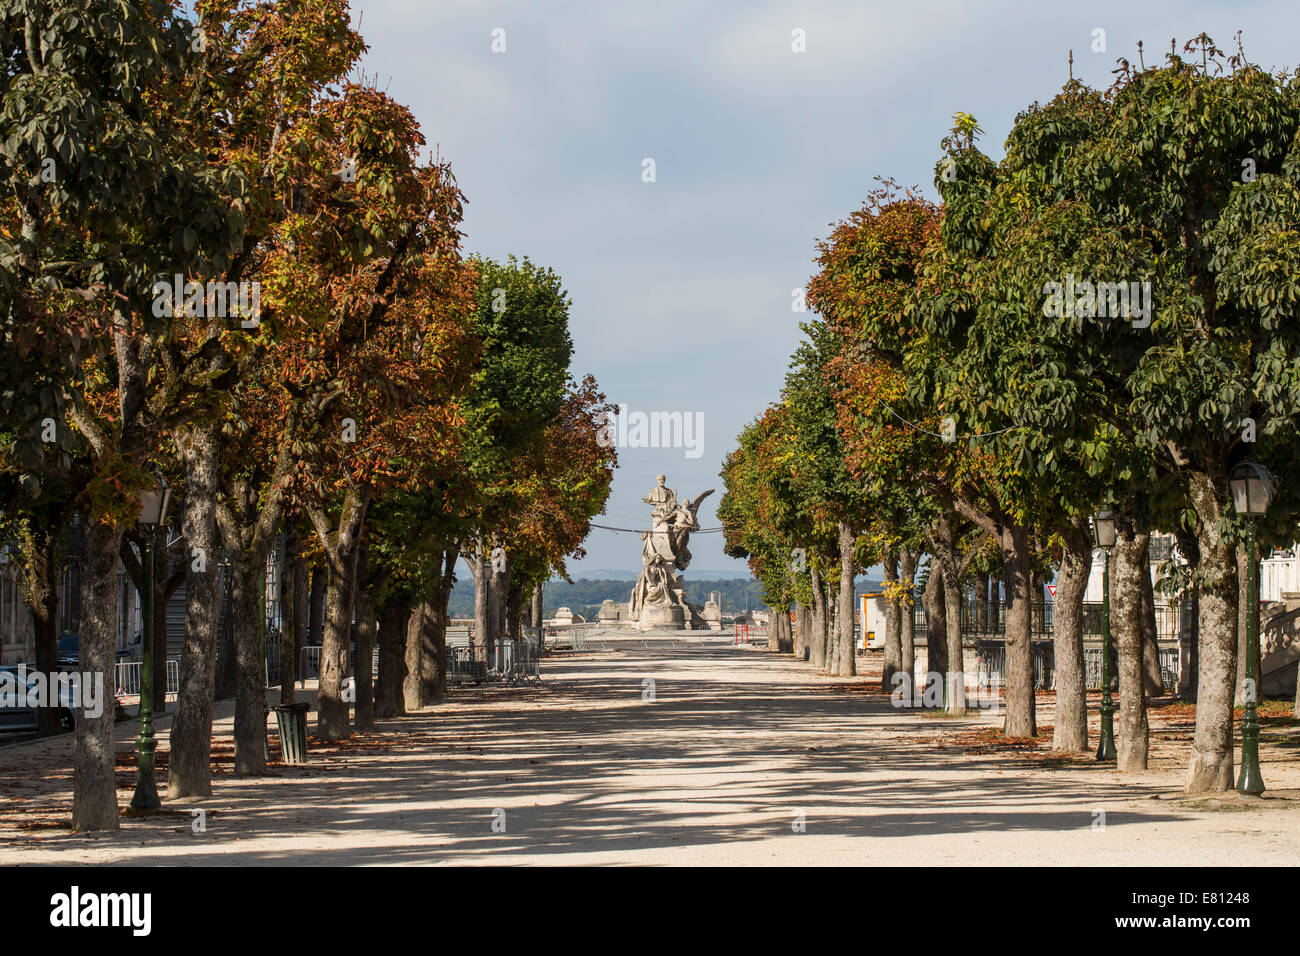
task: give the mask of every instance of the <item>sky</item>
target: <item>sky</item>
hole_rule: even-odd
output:
[[[603,524],[640,529],[649,522],[644,498],[660,472],[682,498],[715,488],[699,510],[701,528],[716,528],[721,463],[740,430],[776,399],[805,314],[792,311],[793,295],[813,275],[817,240],[862,204],[877,175],[920,187],[931,199],[939,145],[957,111],[972,113],[985,131],[980,147],[996,158],[1018,111],[1053,96],[1068,78],[1068,55],[1073,51],[1075,76],[1097,89],[1110,86],[1118,57],[1135,60],[1142,39],[1148,66],[1202,30],[1230,53],[1240,29],[1248,58],[1268,68],[1295,66],[1300,7],[1291,2],[933,2],[574,2],[447,0],[355,0],[352,10],[370,49],[360,66],[366,78],[415,111],[429,145],[449,160],[466,197],[464,251],[502,259],[511,253],[557,270],[570,294],[575,376],[593,372],[609,400],[636,412],[681,412],[703,426],[693,448],[622,448]],[[593,529],[584,559],[569,562],[575,579],[601,569],[638,569],[640,545],[637,535]],[[706,571],[748,575],[745,563],[724,555],[720,533],[691,538],[691,575]]]

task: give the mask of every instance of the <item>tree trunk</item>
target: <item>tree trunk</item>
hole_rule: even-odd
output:
[[[1233,704],[1237,646],[1237,581],[1236,548],[1221,537],[1216,529],[1222,508],[1216,482],[1206,473],[1195,473],[1189,482],[1192,502],[1199,519],[1199,564],[1198,669],[1196,723],[1185,792],[1226,791],[1234,787]]]
[[[1244,676],[1248,673],[1247,661],[1248,645],[1248,591],[1249,585],[1248,570],[1248,558],[1244,547],[1240,547],[1235,550],[1238,589],[1237,624],[1236,678],[1234,682],[1234,707],[1243,707],[1246,701]]]
[[[234,628],[237,680],[234,725],[235,771],[236,776],[259,776],[265,773],[267,717],[263,633],[265,625],[263,603],[265,583],[266,554],[257,548],[232,555],[231,563],[232,583],[231,608]]]
[[[898,579],[898,557],[896,551],[890,550],[885,554],[882,566],[883,588],[885,596],[885,612],[883,640],[883,654],[881,688],[887,691],[892,690],[894,674],[901,668],[901,635],[899,629],[899,612],[897,604],[889,595],[896,586]],[[868,622],[864,619],[862,626],[865,634]]]
[[[433,613],[431,601],[427,599],[416,604],[409,617],[405,637],[405,676],[403,682],[404,709],[408,712],[419,710],[424,704],[422,685],[423,652],[421,639],[425,618]]]
[[[311,569],[310,582],[310,598],[308,628],[308,644],[320,646],[323,639],[324,613],[327,585],[327,576],[325,570],[322,566],[314,564]]]
[[[168,633],[167,621],[168,585],[170,566],[170,559],[167,552],[165,528],[155,532],[152,552],[154,564],[152,582],[154,591],[153,606],[153,646],[151,650],[151,663],[153,671],[153,695],[152,712],[155,720],[166,712]]]
[[[474,627],[473,644],[476,660],[488,661],[490,616],[489,585],[489,566],[485,549],[485,540],[481,534],[475,542],[473,553],[467,557],[474,582]]]
[[[985,635],[988,631],[988,604],[989,576],[987,572],[977,570],[974,575],[975,587],[972,621],[976,634]]]
[[[514,580],[513,575],[506,596],[506,624],[505,631],[507,639],[513,642],[518,642],[520,638],[521,611],[523,602],[523,592],[519,583]]]
[[[1117,651],[1119,687],[1118,706],[1118,770],[1143,770],[1147,769],[1149,737],[1145,703],[1145,675],[1143,665],[1144,634],[1142,620],[1141,576],[1148,574],[1147,548],[1148,534],[1134,534],[1130,521],[1121,521],[1118,530],[1111,576],[1111,628]]]
[[[987,606],[988,620],[988,630],[992,635],[1000,636],[1004,635],[1005,615],[1001,584],[1001,578],[991,573],[989,581],[989,594]]]
[[[1155,614],[1154,591],[1149,566],[1141,578],[1142,623],[1144,636],[1143,653],[1143,662],[1146,691],[1149,696],[1160,696],[1164,695],[1163,675],[1160,667],[1158,634]]]
[[[1060,752],[1081,753],[1089,751],[1087,732],[1087,708],[1082,626],[1083,601],[1092,565],[1092,540],[1087,518],[1075,518],[1063,533],[1064,545],[1061,566],[1057,575],[1053,622],[1053,633],[1056,706],[1052,749]]]
[[[26,599],[33,621],[35,666],[40,673],[51,674],[57,670],[57,658],[60,558],[72,508],[69,504],[60,508],[58,513],[47,525],[31,527],[31,536],[23,550]],[[39,708],[37,714],[39,736],[48,736],[61,732],[58,708]]]
[[[444,700],[447,694],[447,657],[446,634],[450,618],[448,611],[449,598],[454,585],[456,564],[459,554],[455,548],[444,551],[442,573],[436,585],[429,628],[423,632],[422,666],[426,700]]]
[[[826,662],[825,669],[830,673],[836,673],[838,669],[839,633],[839,613],[837,589],[833,588],[830,581],[826,581],[828,623],[825,635],[825,645],[824,658]]]
[[[280,661],[279,683],[281,703],[292,703],[295,698],[296,664],[296,626],[299,613],[298,600],[298,567],[300,547],[296,531],[291,528],[286,531],[280,583],[281,609]]]
[[[833,674],[838,671],[839,634],[838,601],[838,588],[828,579],[825,583],[827,591],[827,629],[825,637],[824,668],[828,673]]]
[[[932,557],[929,576],[923,598],[927,621],[926,633],[927,643],[927,670],[922,687],[922,692],[933,684],[940,690],[941,704],[943,701],[943,678],[948,670],[947,617],[943,569]]]
[[[231,595],[233,584],[232,567],[228,564],[218,572],[218,622],[217,645],[214,679],[214,696],[217,701],[232,698],[236,694],[237,680],[234,616]]]
[[[960,613],[961,593],[954,567],[949,567],[946,561],[943,579],[943,591],[945,608],[946,642],[946,672],[945,703],[947,712],[954,716],[964,716],[967,710],[965,665]]]
[[[826,644],[825,640],[827,617],[826,599],[820,575],[813,567],[810,571],[812,586],[812,624],[809,643],[810,651],[810,661],[815,667],[822,668],[826,665]]]
[[[1044,577],[1041,571],[1034,569],[1030,575],[1030,589],[1032,608],[1032,634],[1036,636],[1045,633],[1044,596]]]
[[[856,534],[848,524],[840,522],[838,526],[840,558],[840,584],[839,588],[840,628],[839,637],[840,649],[837,674],[842,677],[856,676],[855,619],[855,609],[854,605],[856,568],[855,552]]]
[[[118,566],[122,527],[103,522],[96,513],[87,517],[84,547],[79,654],[79,670],[99,682],[99,714],[92,717],[86,699],[75,714],[72,828],[77,831],[116,830],[119,826],[115,773],[114,721],[115,659],[119,605]]]
[[[535,586],[531,597],[532,625],[540,630],[543,626],[544,614],[544,582],[539,581]],[[544,641],[539,637],[539,651],[544,648]]]
[[[793,655],[800,661],[806,660],[810,652],[808,638],[811,628],[811,613],[809,607],[796,599],[795,608],[796,619],[793,640]]]
[[[184,529],[186,561],[186,624],[180,671],[180,687],[170,735],[167,793],[169,800],[211,796],[211,770],[210,757],[215,675],[214,651],[216,647],[220,597],[215,518],[216,472],[216,426],[201,426],[179,440],[185,466]]]
[[[286,695],[282,688],[282,702],[291,703],[295,701],[294,681],[297,677],[298,668],[303,656],[303,648],[307,646],[310,630],[310,573],[305,556],[302,552],[302,542],[299,538],[292,569],[292,613],[290,617],[291,639],[290,653],[293,659],[288,691]]]
[[[387,718],[404,715],[406,711],[403,684],[406,675],[405,642],[408,624],[411,616],[411,607],[409,599],[399,596],[390,596],[381,610],[378,636],[379,648],[379,673],[375,691],[375,718]]]
[[[345,740],[350,734],[348,704],[342,699],[342,683],[347,675],[358,554],[369,495],[366,489],[352,488],[346,493],[337,526],[332,526],[329,518],[322,508],[313,508],[311,513],[326,556],[328,583],[318,699],[318,732],[325,741]]]
[[[914,620],[914,593],[915,575],[918,556],[914,550],[906,548],[900,552],[899,581],[905,593],[898,607],[898,625],[900,637],[900,669],[906,678],[904,691],[910,702],[915,688],[915,636],[913,632]]]
[[[357,730],[367,730],[373,728],[375,711],[372,672],[376,632],[376,621],[373,603],[368,589],[367,544],[364,537],[359,547],[358,566],[355,577],[356,585],[356,619],[357,623],[355,657],[353,664],[355,699],[354,710],[355,714],[354,725]]]
[[[965,716],[966,710],[965,668],[961,624],[961,593],[954,521],[952,514],[942,514],[937,523],[935,538],[935,562],[942,571],[942,593],[945,612],[944,630],[945,648],[945,672],[944,698],[947,712],[954,716]]]
[[[490,553],[488,559],[488,585],[487,592],[489,603],[488,623],[489,621],[488,644],[489,661],[495,655],[497,646],[502,639],[505,626],[505,600],[509,582],[508,562],[494,563]],[[504,549],[500,536],[494,533],[492,539],[494,553],[497,548],[502,548],[501,554],[504,558]]]
[[[1037,733],[1031,639],[1030,574],[1029,533],[1022,526],[1010,523],[1002,526],[999,539],[1003,560],[1006,616],[1005,631],[1006,677],[1006,700],[1007,710],[1003,733],[1010,737],[1035,737]]]
[[[446,696],[445,676],[443,684],[439,682],[439,658],[445,652],[446,606],[440,595],[439,590],[435,584],[434,596],[422,620],[419,635],[421,692],[422,700],[427,704],[444,700]]]

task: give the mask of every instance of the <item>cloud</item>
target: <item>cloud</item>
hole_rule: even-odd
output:
[[[958,109],[976,114],[987,133],[982,145],[995,157],[1017,111],[1060,90],[1073,49],[1075,75],[1100,88],[1110,84],[1116,56],[1135,58],[1136,39],[1146,38],[1148,64],[1162,56],[1172,35],[1183,40],[1205,29],[1225,48],[1241,27],[1250,56],[1269,67],[1289,64],[1300,13],[1281,1],[1224,7],[1173,0],[1140,5],[1112,0],[1064,8],[1036,0],[863,2],[689,2],[554,4],[468,0],[385,0],[356,6],[370,50],[363,69],[415,112],[431,145],[438,143],[467,195],[465,248],[500,258],[512,252],[558,269],[574,301],[575,372],[593,371],[609,396],[646,410],[698,410],[705,414],[705,454],[685,461],[680,450],[625,449],[609,510],[641,515],[641,498],[659,470],[688,493],[717,485],[718,464],[741,427],[775,399],[804,314],[790,312],[790,291],[812,275],[816,239],[860,205],[877,174],[930,189],[940,141]],[[589,539],[587,567],[637,567],[637,539],[601,532]],[[697,568],[745,567],[722,554],[720,535],[691,541]],[[807,54],[791,52],[791,29],[807,30]],[[657,182],[641,183],[641,161],[655,158]],[[506,53],[491,52],[491,30],[506,29]],[[1107,29],[1107,52],[1090,51],[1095,27]],[[712,523],[720,492],[704,504]]]

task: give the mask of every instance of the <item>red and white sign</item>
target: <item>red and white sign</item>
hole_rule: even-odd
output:
[[[1056,585],[1052,584],[1048,584],[1047,589],[1050,596],[1054,598],[1056,587]]]

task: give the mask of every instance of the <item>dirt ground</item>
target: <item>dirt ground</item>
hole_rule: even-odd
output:
[[[859,657],[862,677],[843,679],[819,674],[808,664],[714,638],[595,640],[586,651],[560,651],[544,659],[542,685],[459,687],[447,701],[336,746],[313,745],[307,766],[273,765],[264,779],[232,777],[231,704],[217,705],[214,796],[147,818],[125,817],[114,835],[70,833],[71,736],[0,748],[0,862],[16,863],[181,864],[670,864],[1293,865],[1300,861],[1300,726],[1288,716],[1266,718],[1261,745],[1265,798],[1186,799],[1181,788],[1194,715],[1188,706],[1166,703],[1154,708],[1151,770],[1124,774],[1089,758],[1050,754],[1051,694],[1039,695],[1040,740],[1012,743],[999,735],[1000,719],[984,712],[962,720],[896,707],[879,688],[879,653]],[[135,780],[131,722],[118,726],[119,802],[128,804]],[[169,717],[160,721],[159,785],[164,794]]]

